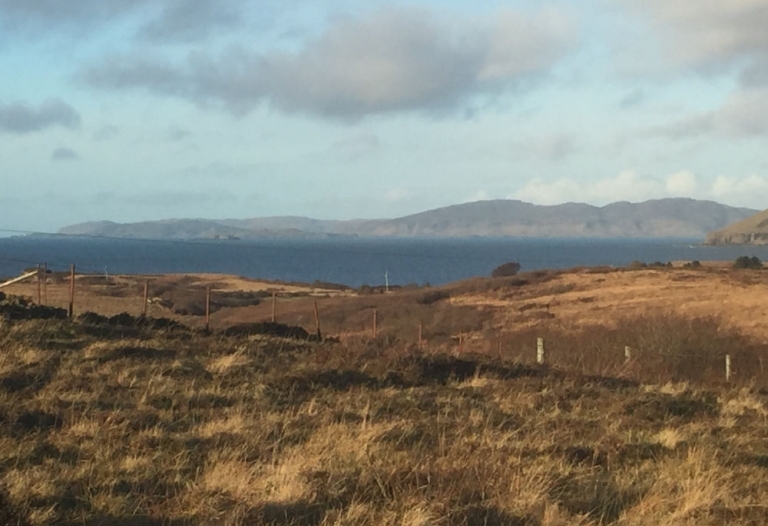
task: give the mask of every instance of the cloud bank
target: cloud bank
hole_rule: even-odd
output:
[[[27,134],[41,131],[54,126],[60,126],[74,130],[80,126],[81,120],[79,113],[71,106],[59,99],[50,99],[36,108],[21,102],[17,102],[9,104],[0,104],[0,131],[16,134]]]
[[[198,104],[223,107],[236,114],[244,114],[259,104],[268,103],[282,111],[351,120],[369,115],[414,110],[438,111],[453,110],[473,96],[492,94],[521,87],[547,74],[569,51],[575,37],[574,25],[561,11],[544,9],[532,14],[509,10],[459,26],[429,10],[412,8],[385,8],[359,18],[338,18],[321,35],[297,51],[273,51],[258,53],[242,48],[216,56],[205,53],[192,53],[183,61],[162,60],[147,54],[107,57],[81,71],[81,77],[89,86],[110,90],[138,89],[153,94],[185,98]]]
[[[239,25],[247,2],[236,0],[78,0],[74,1],[52,0],[0,0],[0,28],[9,33],[25,32],[31,36],[49,36],[61,32],[79,35],[83,32],[99,29],[106,23],[136,18],[141,20],[136,34],[137,38],[154,42],[187,42],[206,39],[215,30]]]
[[[691,171],[680,171],[661,178],[643,176],[632,170],[627,170],[613,177],[590,181],[581,181],[565,178],[552,181],[533,179],[507,197],[544,205],[552,205],[567,202],[583,202],[598,205],[604,205],[617,201],[625,201],[638,202],[653,199],[672,197],[690,197],[700,199],[709,199],[734,205],[763,209],[767,207],[765,197],[768,193],[768,177],[753,174],[746,176],[719,176],[711,182],[703,182]]]
[[[688,0],[622,0],[627,4],[646,15],[653,28],[667,43],[664,48],[668,58],[675,66],[693,69],[706,73],[719,73],[737,68],[741,70],[743,83],[765,85],[768,81],[768,6],[765,0],[699,0],[692,2]]]

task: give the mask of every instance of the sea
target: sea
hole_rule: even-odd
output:
[[[75,263],[78,273],[104,274],[220,273],[272,280],[308,283],[319,281],[337,283],[355,287],[366,285],[438,285],[478,276],[488,276],[495,267],[509,261],[520,262],[522,270],[559,269],[586,266],[624,266],[634,261],[657,262],[688,260],[718,260],[731,261],[742,255],[755,256],[768,262],[768,247],[724,246],[702,246],[699,239],[551,239],[483,238],[444,239],[337,238],[304,240],[257,240],[165,241],[68,237],[28,237],[0,238],[0,277],[14,277],[39,263],[46,263],[53,271],[66,271]]]

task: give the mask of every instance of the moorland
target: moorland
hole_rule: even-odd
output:
[[[77,277],[75,320],[66,320],[67,276],[49,275],[44,289],[46,308],[36,308],[36,283],[9,286],[0,308],[0,524],[140,524],[389,525],[760,525],[768,523],[768,378],[762,363],[768,352],[768,272],[713,264],[698,268],[680,265],[531,272],[503,278],[480,278],[439,287],[369,288],[271,283],[218,275]],[[205,291],[212,289],[210,328],[205,330]],[[537,363],[537,339],[546,344],[545,363]],[[144,318],[143,288],[148,278],[150,303]],[[731,358],[731,378],[724,376],[725,355]]]

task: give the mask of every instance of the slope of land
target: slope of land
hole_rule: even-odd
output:
[[[625,271],[593,269],[471,281],[433,289],[403,290],[386,295],[319,297],[308,287],[292,288],[280,303],[280,317],[305,323],[316,300],[324,323],[339,321],[350,330],[360,321],[360,332],[317,343],[260,335],[236,337],[180,328],[162,330],[80,321],[4,319],[0,330],[0,525],[123,525],[419,526],[712,525],[761,526],[768,523],[767,412],[764,327],[741,333],[738,316],[766,315],[768,272],[714,268]],[[218,293],[240,289],[236,278],[203,275],[186,282],[180,275],[166,279],[181,288],[215,285]],[[270,315],[263,304],[218,310],[221,327],[238,312],[250,322]],[[79,305],[114,292],[84,276],[78,284]],[[362,333],[375,306],[382,317],[378,337]],[[535,336],[546,336],[546,365],[535,365]],[[731,385],[722,380],[724,353],[731,353],[734,368]],[[412,338],[421,320],[427,341],[420,351]],[[727,290],[737,303],[718,310],[719,295]],[[247,281],[239,292],[260,291],[262,286]],[[624,345],[632,346],[632,360],[625,360]],[[144,278],[120,277],[138,286]]]
[[[626,202],[615,203],[602,207],[571,203],[553,206],[542,206],[507,200],[476,202],[442,208],[395,219],[338,221],[324,221],[298,217],[281,217],[240,220],[171,220],[126,224],[103,221],[63,227],[59,232],[63,234],[119,237],[180,239],[207,238],[313,237],[337,235],[353,236],[430,237],[505,236],[528,237],[666,237],[703,238],[707,233],[752,215],[754,210],[730,207],[713,202],[688,199],[663,199],[634,204]]]
[[[424,326],[424,336],[439,344],[454,344],[459,333],[464,334],[466,344],[481,349],[519,329],[544,331],[565,328],[578,331],[580,327],[610,326],[626,317],[637,318],[651,314],[672,312],[694,318],[713,317],[725,326],[761,341],[768,341],[768,271],[733,270],[728,262],[705,262],[701,269],[683,268],[683,262],[672,268],[651,268],[635,270],[604,268],[527,272],[511,278],[478,278],[437,287],[396,288],[389,294],[373,293],[375,289],[358,291],[334,284],[292,284],[213,274],[172,274],[152,276],[77,276],[75,314],[92,311],[111,316],[124,312],[138,315],[143,313],[143,286],[148,281],[148,315],[172,318],[194,327],[202,327],[206,289],[211,288],[212,327],[222,329],[237,324],[271,320],[274,293],[277,321],[313,330],[315,325],[314,304],[317,300],[324,332],[334,336],[353,337],[370,335],[373,309],[377,310],[378,332],[415,344],[419,322]],[[69,301],[68,277],[64,274],[49,275],[44,291],[48,305],[66,309]],[[37,298],[37,283],[32,279],[3,289],[8,294]]]
[[[768,245],[768,210],[758,213],[743,220],[719,230],[709,233],[706,238],[706,244],[719,245],[731,244],[738,245]]]

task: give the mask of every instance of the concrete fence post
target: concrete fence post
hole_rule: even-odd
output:
[[[545,345],[544,338],[537,338],[537,364],[542,365],[545,363]]]

